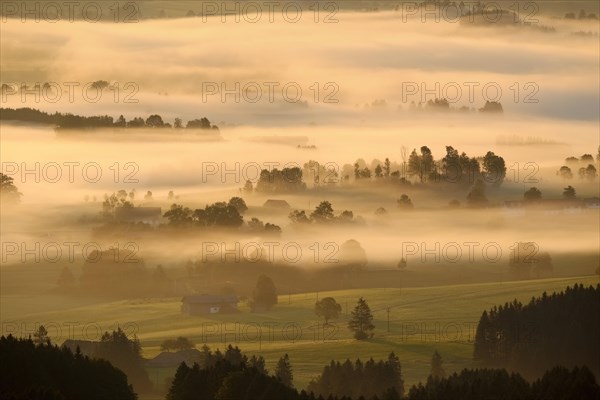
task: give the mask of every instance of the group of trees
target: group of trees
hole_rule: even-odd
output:
[[[180,129],[184,128],[183,121],[179,118],[175,118],[173,125],[164,121],[160,115],[156,114],[151,115],[145,119],[140,117],[136,117],[128,121],[121,115],[115,120],[110,116],[81,116],[68,113],[63,114],[58,112],[51,114],[30,108],[20,108],[16,109],[6,108],[0,108],[0,120],[13,120],[29,122],[52,124],[62,129],[105,128],[169,128]],[[219,130],[217,126],[212,124],[205,116],[201,118],[188,121],[185,126],[185,129]]]
[[[193,226],[202,227],[220,227],[235,228],[240,227],[243,223],[243,217],[232,201],[227,202],[218,202],[210,205],[206,205],[204,209],[198,209],[194,210],[177,204],[172,204],[169,210],[165,212],[163,216],[169,220],[168,225],[176,227],[189,227]]]
[[[21,199],[22,193],[19,192],[17,187],[14,184],[14,178],[5,174],[0,173],[0,198],[2,203],[10,204],[19,203]]]
[[[281,234],[282,230],[278,225],[272,224],[267,222],[266,224],[258,218],[253,217],[250,221],[247,222],[247,227],[249,231],[258,234],[269,235],[273,235],[277,236]]]
[[[317,223],[349,223],[356,222],[353,212],[348,210],[345,210],[336,216],[332,204],[328,201],[321,201],[316,207],[308,216],[304,210],[295,210],[290,213],[288,217],[294,223],[302,224]]]
[[[248,207],[243,199],[239,197],[233,197],[227,202],[217,202],[210,205],[206,205],[204,209],[197,209],[193,210],[178,204],[172,204],[169,210],[165,212],[163,216],[168,219],[168,226],[181,228],[188,227],[204,227],[239,228],[244,225],[243,214],[247,211]],[[255,233],[260,232],[267,234],[281,234],[281,228],[274,224],[267,223],[266,225],[257,218],[252,218],[247,224],[247,229]]]
[[[329,365],[324,367],[321,375],[309,383],[308,390],[316,395],[326,397],[331,395],[352,398],[370,398],[379,397],[400,399],[404,392],[404,385],[399,358],[392,352],[385,361],[381,360],[376,361],[372,358],[363,363],[359,358],[353,363],[348,359],[343,363],[332,361]]]
[[[451,146],[446,146],[446,155],[439,161],[436,162],[431,151],[427,146],[421,146],[419,154],[415,148],[408,157],[408,174],[422,183],[427,182],[439,182],[443,181],[451,183],[457,183],[468,184],[480,179],[495,185],[501,185],[506,175],[506,167],[504,159],[493,152],[488,151],[485,156],[479,158],[469,157],[465,152],[459,153],[458,150]]]
[[[485,156],[476,158],[467,156],[464,152],[460,153],[453,146],[446,146],[446,154],[442,159],[436,160],[428,146],[422,146],[419,150],[413,149],[406,160],[406,149],[403,147],[403,156],[404,162],[400,165],[386,158],[384,162],[374,160],[369,168],[363,160],[358,160],[353,164],[352,171],[355,181],[361,181],[373,179],[377,180],[381,178],[398,179],[406,184],[410,183],[407,178],[420,183],[426,183],[443,182],[469,184],[474,182],[478,179],[482,179],[487,183],[499,185],[503,182],[506,174],[506,168],[504,159],[489,150]],[[342,173],[344,179],[349,179],[349,166],[344,166]]]
[[[332,362],[324,368],[320,376],[309,384],[308,391],[299,392],[293,388],[293,370],[287,353],[278,360],[273,375],[269,374],[262,356],[247,357],[239,348],[229,345],[224,352],[217,350],[213,352],[205,344],[201,350],[201,361],[191,366],[182,363],[177,370],[168,390],[167,400],[193,400],[198,398],[219,400],[242,399],[271,399],[314,400],[326,398],[333,400],[367,399],[378,400],[401,400],[404,391],[401,364],[394,352],[385,360]],[[53,345],[42,332],[36,336],[37,345],[32,339],[18,339],[11,336],[0,338],[0,375],[0,398],[10,400],[113,400],[135,400],[137,396],[128,381],[132,375],[132,371],[126,373],[114,366],[115,352],[124,351],[127,355],[135,351],[135,342],[122,339],[123,333],[105,334],[102,343],[115,347],[99,357],[83,356],[78,348],[74,354],[70,349]],[[407,400],[447,400],[514,399],[530,400],[549,399],[600,399],[600,390],[591,371],[586,367],[576,367],[571,370],[564,367],[554,367],[530,385],[517,373],[509,373],[504,369],[487,369],[465,370],[447,377],[441,371],[441,358],[436,352],[432,358],[431,373],[425,384],[414,385],[408,393]],[[114,360],[105,360],[107,354]]]
[[[384,161],[374,160],[369,165],[362,159],[358,159],[352,164],[345,164],[340,170],[336,164],[324,164],[311,160],[304,164],[302,168],[296,167],[268,170],[262,170],[259,179],[255,187],[251,181],[247,181],[241,190],[246,193],[250,193],[254,191],[266,193],[291,193],[305,190],[307,187],[318,188],[323,185],[328,186],[350,181],[352,176],[355,183],[374,182],[395,182],[409,185],[411,181],[422,183],[441,182],[471,184],[479,179],[494,185],[501,185],[506,175],[506,166],[503,158],[490,151],[481,157],[470,157],[451,146],[446,146],[446,154],[442,159],[436,160],[428,146],[422,146],[419,150],[415,149],[408,155],[407,149],[403,147],[402,151],[403,163],[392,162],[388,157]]]
[[[105,194],[103,203],[102,204],[102,214],[105,218],[109,219],[114,218],[117,210],[121,208],[125,209],[134,207],[132,202],[136,196],[134,191],[129,192],[129,193],[125,190],[120,190],[110,195]]]
[[[297,391],[293,389],[292,382],[293,374],[287,353],[279,359],[273,376],[269,375],[263,358],[254,356],[248,358],[239,348],[229,345],[224,354],[218,350],[214,353],[205,345],[202,349],[203,358],[202,365],[196,363],[190,367],[183,362],[177,370],[167,395],[167,400],[191,400],[200,398],[218,400],[247,398],[252,399],[266,398],[281,399],[297,399],[301,398]],[[314,397],[301,397],[309,399]]]
[[[465,369],[446,378],[437,379],[429,378],[425,384],[414,385],[409,391],[407,400],[466,400],[499,399],[539,400],[552,399],[600,399],[600,388],[597,384],[593,375],[588,368],[583,367],[570,370],[563,367],[554,367],[530,385],[519,373],[510,373],[505,369]]]
[[[398,164],[386,157],[384,161],[377,160],[373,160],[370,165],[370,168],[363,159],[357,159],[353,165],[347,164],[342,168],[342,174],[343,180],[347,181],[350,180],[350,175],[354,177],[355,182],[361,182],[368,181],[374,178],[376,182],[396,182],[408,184],[410,183],[402,176],[400,170],[402,167]],[[332,179],[337,178],[337,173],[334,177],[330,175]]]
[[[524,201],[529,204],[534,204],[538,203],[542,201],[542,192],[536,187],[532,187],[524,192]],[[570,200],[574,200],[577,198],[576,194],[576,190],[573,186],[569,185],[563,189],[562,195],[563,199]]]
[[[118,400],[135,400],[137,397],[123,372],[112,365],[108,361],[100,359],[91,359],[78,352],[74,354],[71,350],[54,345],[48,340],[44,343],[35,344],[32,339],[20,339],[10,336],[0,338],[0,357],[2,361],[0,365],[0,398],[10,400],[78,400],[82,399],[95,400],[113,399]]]
[[[565,14],[564,18],[567,19],[577,19],[582,20],[587,18],[588,19],[598,20],[597,14],[593,13],[586,14],[585,10],[581,9],[577,15],[575,12],[569,12]]]
[[[586,179],[593,182],[598,176],[598,172],[594,163],[600,164],[600,147],[596,156],[596,161],[591,154],[584,154],[580,157],[569,156],[565,160],[565,165],[561,166],[556,174],[565,180],[571,180],[574,176],[573,170],[576,170],[580,179]]]
[[[240,197],[233,197],[227,202],[217,202],[207,206],[203,209],[199,209],[193,210],[177,203],[172,204],[169,210],[165,212],[163,216],[168,219],[168,226],[179,227],[231,227],[236,228],[243,225],[243,215],[248,209],[244,200]],[[105,195],[102,205],[102,216],[108,221],[114,221],[121,210],[134,208],[133,200],[134,200],[136,193],[134,189],[128,193],[126,190],[120,190],[110,195]],[[247,224],[248,230],[254,233],[261,233],[281,234],[281,228],[275,224],[265,223],[256,218],[252,218]],[[147,202],[152,200],[152,192],[148,191],[144,198]],[[167,198],[171,200],[177,198],[171,190]]]
[[[555,293],[549,296],[545,293],[540,297],[534,298],[526,305],[516,301],[483,312],[478,324],[475,337],[474,358],[487,366],[508,368],[530,376],[540,376],[549,366],[558,365],[570,366],[586,365],[596,374],[600,374],[600,345],[597,334],[600,330],[600,285],[586,287],[577,284],[572,288],[568,287],[565,292]]]
[[[129,338],[125,332],[119,327],[116,331],[106,332],[102,335],[101,339],[95,349],[94,358],[103,359],[107,360],[113,365],[121,370],[125,373],[136,392],[146,393],[152,390],[152,386],[146,370],[144,367],[140,343],[136,336]]]
[[[302,179],[303,174],[301,169],[298,167],[293,167],[291,168],[284,168],[280,170],[276,168],[270,171],[266,169],[262,170],[258,181],[254,190],[261,193],[292,193],[306,190],[306,185]],[[245,186],[245,191],[251,191],[251,184],[249,188]]]

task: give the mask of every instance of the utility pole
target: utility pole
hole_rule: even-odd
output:
[[[389,317],[390,313],[390,307],[387,307],[386,312],[387,310],[387,331],[389,334],[390,330],[390,321]]]

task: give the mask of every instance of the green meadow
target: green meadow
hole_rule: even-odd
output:
[[[45,324],[53,341],[61,343],[67,338],[97,340],[102,332],[120,327],[131,335],[135,334],[141,341],[144,357],[152,358],[160,353],[160,344],[164,339],[186,336],[199,348],[205,343],[213,349],[223,349],[229,344],[240,347],[247,355],[260,354],[265,357],[268,368],[272,371],[278,358],[285,353],[289,354],[293,366],[295,387],[303,388],[332,360],[384,358],[393,350],[402,362],[405,385],[409,386],[425,380],[428,374],[431,355],[436,348],[443,357],[446,373],[475,366],[472,360],[473,342],[477,322],[483,310],[517,299],[524,302],[545,292],[559,291],[578,283],[595,286],[599,281],[598,276],[573,277],[509,282],[392,289],[358,289],[279,296],[278,304],[266,313],[251,313],[245,304],[240,304],[240,313],[191,316],[181,314],[181,298],[149,298],[112,301],[68,296],[43,288],[48,286],[41,283],[25,291],[26,283],[18,284],[20,275],[27,276],[22,269],[4,268],[2,274],[2,334],[28,335],[40,324]],[[346,326],[350,312],[360,296],[366,299],[374,315],[375,335],[371,340],[355,341]],[[315,300],[328,296],[333,297],[342,305],[342,316],[325,327],[314,313]],[[174,372],[174,368],[149,368],[150,379],[161,388]]]

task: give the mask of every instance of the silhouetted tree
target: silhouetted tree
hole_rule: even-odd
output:
[[[435,350],[431,360],[431,369],[430,376],[434,379],[438,380],[444,378],[445,376],[445,372],[443,368],[443,361],[441,355],[437,352],[439,351]]]
[[[37,330],[34,334],[34,343],[38,345],[44,344],[49,341],[48,333],[47,329],[43,326],[45,325],[40,325]]]
[[[275,377],[281,381],[285,386],[289,387],[293,387],[293,373],[288,354],[287,353],[278,360],[275,371]]]
[[[391,170],[391,163],[389,159],[389,158],[386,157],[384,164],[383,171],[384,171],[384,175],[386,178],[390,176]]]
[[[374,214],[378,216],[384,216],[388,214],[387,210],[385,208],[381,207],[380,207],[375,210]]]
[[[542,199],[542,194],[540,190],[535,187],[531,187],[531,188],[524,192],[524,200],[531,203],[538,202]]]
[[[244,185],[243,190],[246,194],[252,194],[253,190],[254,190],[252,182],[249,180],[247,180]]]
[[[23,194],[18,191],[17,187],[13,183],[14,179],[10,176],[0,173],[0,194],[2,202],[11,203],[19,203],[22,195]]]
[[[183,207],[182,205],[172,204],[169,210],[162,215],[169,220],[169,224],[175,226],[186,226],[192,224],[192,210],[187,207]]]
[[[397,267],[398,268],[402,270],[406,268],[407,266],[407,262],[405,258],[400,258],[402,259],[398,262]]]
[[[483,175],[486,182],[491,183],[496,186],[502,184],[506,174],[506,169],[505,162],[503,158],[490,151],[488,151],[483,159]]]
[[[263,274],[258,277],[257,281],[256,286],[253,292],[251,304],[253,310],[268,309],[272,308],[277,302],[277,293],[276,288],[271,278]]]
[[[288,216],[291,221],[295,223],[309,223],[311,222],[307,215],[305,211],[294,210]]]
[[[340,247],[339,256],[339,263],[349,269],[355,271],[359,271],[364,270],[368,263],[367,255],[364,249],[359,242],[353,239],[345,241]]]
[[[575,199],[576,197],[576,190],[570,185],[565,188],[564,189],[562,194],[565,199]]]
[[[572,179],[573,175],[571,170],[572,169],[567,166],[561,166],[558,172],[558,175],[562,177],[564,180],[568,179]]]
[[[233,206],[240,214],[244,214],[244,212],[248,210],[248,208],[245,202],[242,198],[238,197],[233,197],[228,201],[228,206]]]
[[[598,176],[597,171],[594,165],[590,164],[585,168],[585,177],[589,180],[593,180]]]
[[[125,373],[136,391],[145,393],[151,390],[152,386],[145,368],[141,354],[141,345],[136,337],[129,339],[123,330],[119,328],[115,331],[107,332],[103,334],[94,354],[94,358],[101,358],[107,360]]]
[[[125,128],[127,125],[127,123],[123,115],[120,115],[116,121],[115,120],[114,126],[116,127]]]
[[[317,206],[310,216],[311,219],[317,222],[329,222],[333,220],[334,216],[334,211],[330,202],[324,201]]]
[[[398,208],[405,210],[409,210],[413,208],[413,204],[411,199],[410,199],[408,195],[404,194],[402,194],[400,198],[400,199],[397,200]]]
[[[503,108],[500,102],[492,101],[486,101],[484,107],[479,109],[480,112],[489,113],[501,113],[503,112]]]
[[[328,324],[330,320],[338,318],[342,310],[341,305],[337,303],[335,299],[331,297],[326,297],[316,302],[315,307],[315,314],[320,317],[324,318],[326,324]]]
[[[361,296],[351,314],[351,318],[348,325],[349,329],[354,333],[354,337],[359,340],[363,340],[373,336],[373,331],[375,327],[372,322],[373,318],[371,311],[366,301]]]

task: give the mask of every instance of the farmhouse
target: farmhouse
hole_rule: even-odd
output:
[[[230,313],[238,311],[236,306],[238,301],[237,295],[219,295],[201,294],[199,295],[190,295],[182,297],[182,313],[189,315],[197,315],[221,313]]]

